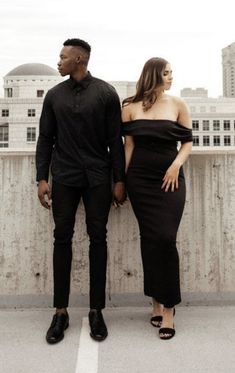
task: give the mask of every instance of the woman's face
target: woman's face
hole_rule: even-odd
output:
[[[165,67],[163,71],[162,72],[163,88],[165,90],[169,90],[171,87],[172,81],[173,79],[171,65],[168,63]]]

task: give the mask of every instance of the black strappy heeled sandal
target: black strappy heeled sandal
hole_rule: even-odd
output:
[[[159,335],[160,339],[164,340],[168,340],[174,337],[175,333],[174,325],[173,323],[173,328],[169,328],[165,327],[159,329]],[[175,314],[175,307],[173,311],[173,317]],[[161,334],[167,334],[167,336],[163,335],[162,337]]]
[[[163,318],[161,315],[157,315],[159,316],[155,316],[151,317],[150,322],[152,326],[159,328],[161,327],[161,325]]]
[[[160,328],[159,330],[159,335],[160,339],[164,340],[168,340],[172,338],[173,336],[174,338],[175,333],[175,329],[173,328]],[[167,334],[167,337],[166,335],[162,335],[162,337],[160,334]]]

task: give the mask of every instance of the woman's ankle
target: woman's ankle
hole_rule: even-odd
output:
[[[162,304],[158,302],[153,298],[152,301],[153,299],[153,314],[160,315],[162,315],[163,311],[163,304]]]

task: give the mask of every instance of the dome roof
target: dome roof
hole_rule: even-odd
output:
[[[36,75],[47,76],[58,76],[59,74],[56,70],[47,65],[39,63],[28,63],[20,65],[9,72],[6,76],[32,76]]]

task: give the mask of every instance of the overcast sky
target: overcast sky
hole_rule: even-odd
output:
[[[32,62],[44,63],[56,68],[58,57],[63,41],[72,37],[78,37],[88,41],[92,48],[92,53],[89,68],[92,74],[105,80],[123,80],[136,81],[146,60],[155,56],[165,57],[171,64],[174,76],[174,82],[170,93],[178,95],[183,87],[203,87],[208,89],[209,96],[216,97],[222,94],[222,67],[221,50],[235,41],[234,13],[232,9],[233,0],[224,0],[218,3],[207,0],[192,1],[188,0],[140,0],[114,0],[82,0],[20,0],[1,0],[0,7],[0,29],[1,51],[0,77],[5,76],[10,70],[19,65]]]

